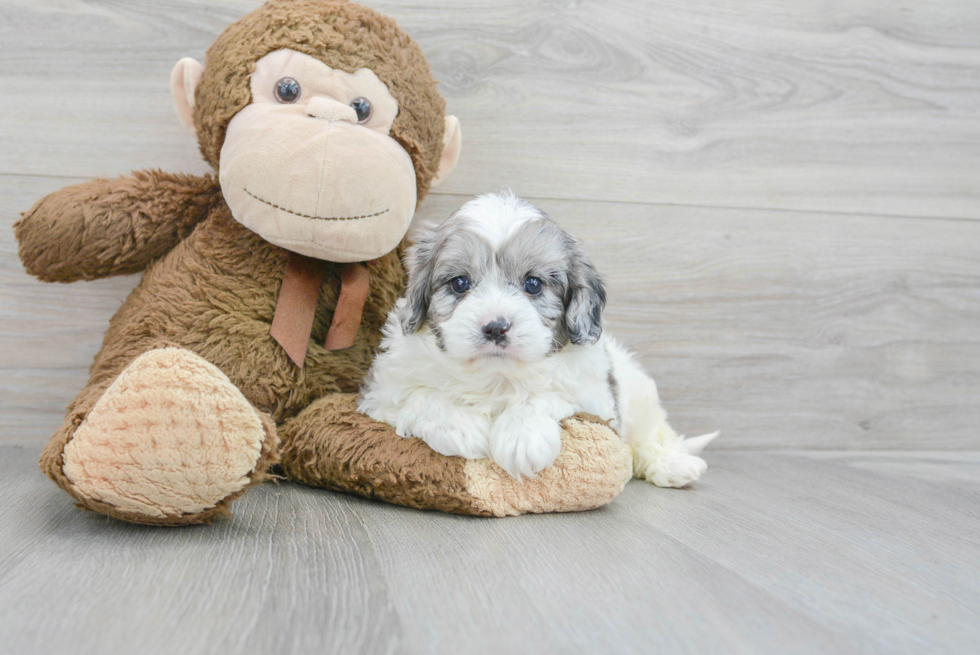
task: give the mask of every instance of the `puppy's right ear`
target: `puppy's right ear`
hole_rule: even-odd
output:
[[[436,242],[437,225],[424,224],[414,233],[415,243],[408,251],[406,260],[409,276],[406,292],[406,301],[398,305],[398,317],[404,334],[409,335],[419,330],[426,320],[428,307],[431,299],[431,286],[433,270],[433,258]]]

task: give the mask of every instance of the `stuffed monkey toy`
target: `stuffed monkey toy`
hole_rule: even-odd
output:
[[[171,84],[178,116],[198,137],[201,153],[218,175],[192,176],[147,170],[114,180],[100,179],[62,189],[38,201],[15,226],[25,270],[46,282],[68,282],[143,271],[142,280],[111,320],[88,380],[40,458],[41,469],[85,509],[138,524],[181,525],[206,522],[224,513],[248,487],[276,476],[418,508],[484,516],[591,509],[611,501],[633,474],[630,453],[611,429],[595,417],[580,415],[565,420],[562,452],[552,468],[519,482],[488,461],[444,457],[355,411],[356,392],[380,342],[382,325],[406,283],[401,260],[405,236],[419,201],[454,168],[460,149],[460,125],[446,110],[421,49],[387,17],[352,3],[314,0],[272,0],[227,28],[207,51],[206,66],[185,58],[174,69]]]

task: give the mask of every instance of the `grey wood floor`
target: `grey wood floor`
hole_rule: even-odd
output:
[[[39,196],[70,183],[147,167],[204,173],[194,140],[176,122],[168,92],[169,69],[183,55],[199,58],[222,27],[258,4],[258,0],[0,0],[0,490],[0,653],[225,652],[807,652],[980,653],[980,453],[980,4],[974,0],[788,0],[750,4],[716,0],[380,0],[369,4],[395,17],[421,43],[464,130],[464,152],[455,175],[424,203],[418,218],[439,220],[472,195],[506,185],[536,202],[583,240],[610,283],[609,329],[634,349],[658,381],[676,427],[690,434],[720,429],[704,481],[690,491],[663,491],[635,482],[609,507],[591,514],[484,521],[411,511],[288,484],[258,488],[236,505],[236,518],[205,528],[165,531],[116,524],[80,512],[37,471],[33,461],[79,387],[111,316],[137,280],[133,277],[64,286],[42,285],[23,274],[10,226]]]
[[[211,526],[165,530],[123,524],[75,510],[59,491],[32,471],[37,448],[0,447],[0,567],[0,651],[7,653],[383,653],[869,653],[976,653],[980,647],[980,574],[977,569],[980,490],[980,453],[907,451],[875,452],[726,451],[712,454],[709,473],[695,489],[665,491],[634,481],[612,505],[590,513],[483,520],[420,512],[286,483],[255,488],[236,507],[237,518]]]

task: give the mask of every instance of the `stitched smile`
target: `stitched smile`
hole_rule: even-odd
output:
[[[299,213],[283,207],[259,197],[252,193],[246,188],[242,188],[246,193],[257,200],[274,208],[300,217],[311,219],[319,220],[336,221],[353,220],[379,216],[390,211],[387,208],[381,211],[371,214],[357,216],[339,217],[328,217],[316,216]]]

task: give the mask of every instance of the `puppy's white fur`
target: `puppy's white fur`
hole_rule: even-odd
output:
[[[698,479],[707,466],[697,455],[715,434],[685,440],[668,425],[654,382],[619,343],[602,333],[597,321],[604,301],[600,280],[579,246],[540,210],[510,194],[490,194],[467,203],[441,226],[428,228],[409,257],[410,280],[408,297],[399,300],[385,327],[381,350],[362,389],[359,410],[377,420],[391,424],[402,437],[419,437],[438,453],[471,459],[489,457],[514,477],[531,476],[553,463],[561,448],[561,420],[581,411],[605,418],[633,449],[635,475],[661,487],[681,487]],[[500,343],[488,340],[481,328],[497,318],[510,323],[504,339]],[[529,275],[547,279],[548,294],[530,295],[520,286]],[[448,275],[468,277],[472,286],[462,295],[446,288]]]

